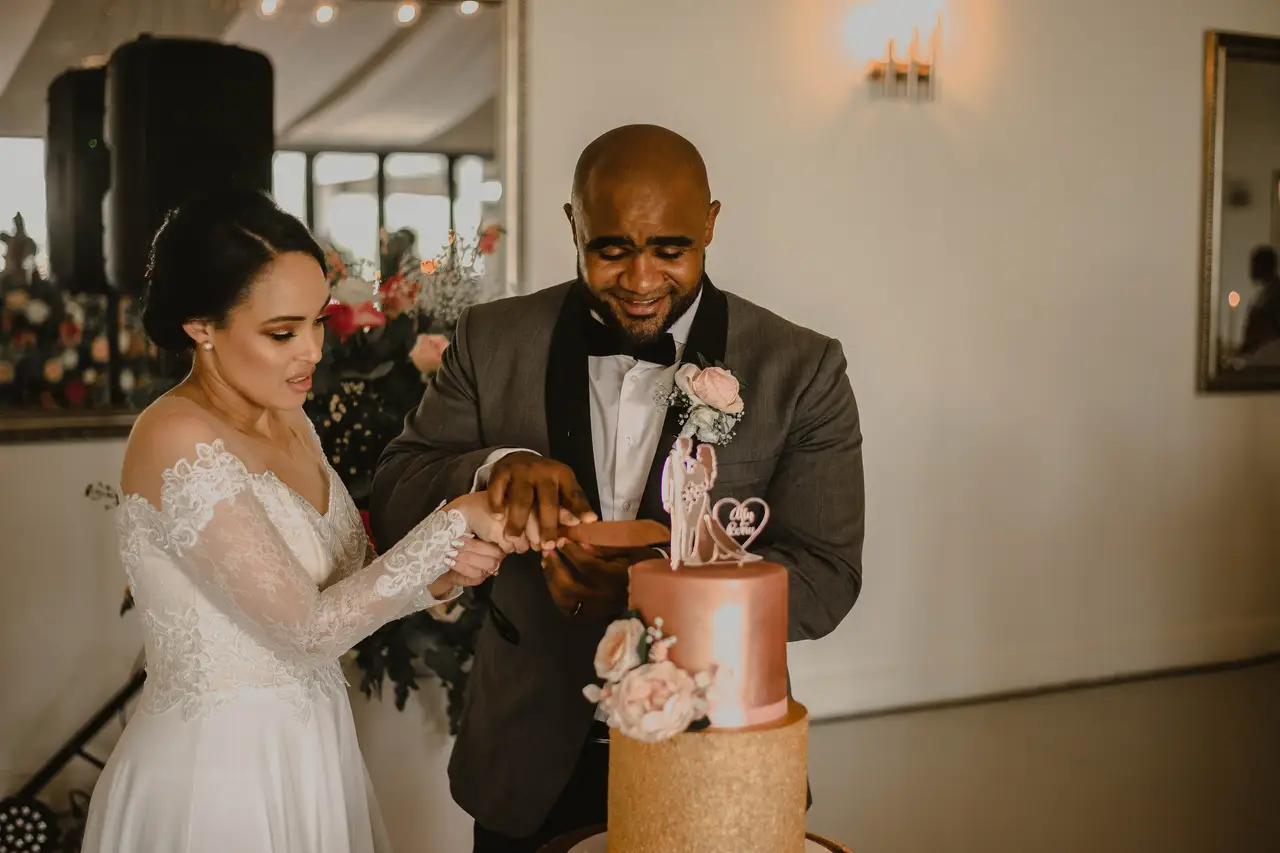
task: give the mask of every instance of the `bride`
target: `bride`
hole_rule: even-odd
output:
[[[195,350],[191,375],[140,415],[127,444],[121,482],[120,549],[144,630],[148,676],[138,711],[128,725],[93,794],[83,849],[87,853],[213,853],[372,853],[388,847],[357,741],[339,657],[386,622],[446,601],[495,573],[504,554],[529,544],[505,539],[481,492],[442,506],[384,555],[373,557],[352,499],[327,461],[302,407],[321,354],[328,294],[321,251],[305,227],[259,193],[234,191],[188,203],[170,215],[154,239],[143,322],[154,343],[169,351]]]

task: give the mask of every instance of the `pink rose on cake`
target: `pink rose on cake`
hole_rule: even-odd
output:
[[[644,664],[631,671],[613,689],[606,703],[609,718],[608,723],[628,737],[645,742],[655,742],[667,739],[683,732],[703,713],[699,709],[699,690],[693,677],[668,660],[658,663]]]
[[[744,405],[740,395],[740,383],[728,370],[714,366],[699,368],[692,364],[684,364],[678,369],[674,380],[677,387],[688,396],[693,406],[705,406],[729,414],[739,414],[743,411]]]
[[[639,666],[642,662],[640,655],[640,644],[646,633],[646,628],[638,618],[616,620],[609,625],[604,636],[598,645],[594,661],[595,671],[599,678],[610,683],[618,681],[629,671]]]

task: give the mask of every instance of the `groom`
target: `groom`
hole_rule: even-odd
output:
[[[578,255],[579,279],[527,295],[475,306],[463,314],[442,366],[402,433],[383,453],[373,484],[372,522],[376,540],[388,548],[442,501],[475,489],[487,489],[495,511],[507,513],[509,531],[518,535],[532,516],[544,541],[555,543],[558,507],[608,520],[669,520],[661,505],[660,474],[678,428],[678,409],[659,402],[679,363],[721,363],[729,373],[708,381],[707,396],[730,398],[740,378],[743,415],[732,439],[716,448],[719,474],[711,497],[764,497],[771,506],[770,521],[752,551],[789,569],[789,641],[818,638],[831,632],[852,607],[862,586],[863,474],[859,420],[840,344],[715,287],[704,271],[720,203],[711,200],[705,165],[694,146],[670,130],[629,125],[609,132],[589,145],[578,162],[567,212]],[[595,682],[593,654],[608,622],[626,608],[626,567],[649,553],[586,549],[572,543],[512,556],[493,585],[491,614],[480,631],[461,728],[449,767],[453,797],[475,819],[475,853],[532,852],[562,833],[605,821],[609,731],[583,696],[582,687]]]

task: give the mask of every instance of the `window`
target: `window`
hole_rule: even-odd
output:
[[[20,138],[0,138],[0,231],[11,232],[15,215],[20,213],[25,221],[26,232],[39,246],[34,262],[42,277],[48,276],[45,170],[45,145],[42,139]],[[4,257],[7,248],[0,243],[0,258]]]
[[[351,252],[359,259],[370,261],[379,258],[379,199],[378,176],[380,161],[379,155],[328,152],[315,155],[313,162],[314,221],[311,226],[317,237],[331,242]]]
[[[13,233],[13,216],[20,213],[34,250],[19,269],[0,279],[0,411],[102,410],[119,406],[138,410],[171,382],[157,380],[156,353],[144,336],[137,299],[117,293],[73,295],[49,276],[44,141],[39,139],[0,138],[0,232]],[[383,233],[408,229],[416,236],[415,255],[434,258],[448,247],[452,231],[469,244],[481,227],[499,221],[502,189],[495,161],[481,156],[407,152],[279,151],[274,154],[272,192],[280,207],[308,224],[317,237],[331,242],[365,264],[376,265],[380,258]],[[500,282],[501,253],[479,259],[487,283]],[[0,243],[0,266],[8,250]]]
[[[306,155],[300,152],[288,151],[279,151],[273,157],[273,195],[280,207],[303,221],[307,221],[307,170]]]
[[[419,256],[433,257],[448,245],[451,228],[450,207],[451,195],[448,158],[442,155],[398,153],[387,155],[384,164],[386,194],[384,202],[384,220],[386,231],[408,228],[417,234],[416,250]]]

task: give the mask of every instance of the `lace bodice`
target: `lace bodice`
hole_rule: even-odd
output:
[[[197,444],[191,456],[164,472],[160,510],[137,494],[123,497],[118,516],[121,555],[144,631],[148,675],[141,710],[155,714],[180,705],[184,718],[197,716],[248,691],[273,690],[305,716],[316,692],[327,694],[346,688],[338,657],[383,624],[439,602],[426,588],[447,571],[444,559],[453,541],[467,534],[466,522],[457,511],[435,512],[386,554],[373,559],[359,514],[338,477],[328,468],[330,498],[323,515],[271,473],[253,473],[219,441]]]

